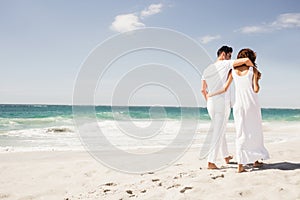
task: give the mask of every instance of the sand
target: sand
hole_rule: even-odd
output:
[[[199,149],[195,148],[191,149],[172,165],[160,171],[137,174],[129,174],[116,171],[105,166],[98,162],[86,152],[82,151],[48,152],[0,152],[0,199],[22,200],[31,199],[55,200],[98,199],[219,199],[300,199],[300,138],[273,143],[267,143],[266,146],[270,153],[271,159],[267,160],[262,168],[253,168],[249,166],[249,172],[238,174],[236,170],[237,165],[234,161],[227,165],[221,159],[217,164],[223,168],[219,170],[208,170],[206,160],[198,160]]]

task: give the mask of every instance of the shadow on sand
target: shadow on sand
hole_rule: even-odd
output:
[[[300,169],[300,163],[283,162],[278,162],[280,163],[276,163],[266,164],[266,163],[261,167],[257,170],[266,170],[271,169],[288,170],[293,170]]]

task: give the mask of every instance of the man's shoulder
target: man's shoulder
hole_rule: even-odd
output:
[[[206,67],[204,71],[209,70],[215,69],[219,69],[225,67],[230,66],[232,62],[230,61],[232,60],[220,60],[216,61],[217,62],[211,64]]]
[[[222,68],[231,69],[233,66],[235,60],[220,60],[222,61],[217,61],[215,64],[217,69],[218,67],[219,69]]]
[[[204,73],[210,71],[214,69],[216,69],[217,65],[216,67],[215,63],[213,63],[209,65],[204,69]]]
[[[220,60],[216,62],[215,65],[228,65],[232,63],[233,62],[235,61],[233,60]]]
[[[210,76],[217,73],[218,72],[222,72],[224,70],[228,71],[232,67],[234,60],[221,60],[219,61],[218,61],[209,65],[204,69],[203,73],[204,77],[206,76]]]

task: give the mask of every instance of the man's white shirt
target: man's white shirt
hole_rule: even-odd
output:
[[[222,60],[215,62],[216,63],[210,65],[205,69],[203,73],[202,80],[205,80],[207,84],[207,88],[209,93],[213,93],[223,88],[227,80],[228,74],[228,73],[233,67],[234,60]],[[221,95],[224,95],[226,101],[230,101],[231,97],[230,91],[224,92],[226,93]]]

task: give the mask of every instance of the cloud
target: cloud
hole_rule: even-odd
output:
[[[153,15],[161,12],[162,10],[163,5],[161,4],[151,4],[148,8],[142,11],[141,11],[140,15],[142,18],[145,17]]]
[[[255,33],[261,33],[268,32],[272,31],[267,27],[261,26],[244,26],[246,27],[242,27],[240,30],[240,32],[248,34]]]
[[[111,30],[122,33],[127,31],[131,31],[136,29],[145,27],[146,25],[140,21],[144,18],[161,12],[162,10],[163,5],[161,4],[152,4],[147,8],[137,13],[133,13],[118,15],[116,16],[110,27]]]
[[[248,26],[242,27],[239,31],[246,34],[259,33],[271,32],[277,30],[292,28],[299,28],[300,26],[300,13],[286,13],[278,16],[276,20],[270,23],[264,24],[257,26]]]
[[[139,17],[132,13],[131,14],[127,14],[121,15],[116,16],[114,22],[112,23],[110,28],[114,31],[123,33],[124,32],[134,30],[140,28],[145,27],[145,24],[141,23]]]
[[[279,16],[276,21],[271,24],[272,27],[281,29],[286,28],[299,28],[300,26],[300,13],[287,13],[285,14],[279,15]]]
[[[221,38],[221,36],[219,35],[211,36],[213,35],[208,35],[201,37],[200,40],[201,43],[206,44],[214,40],[217,40]]]

